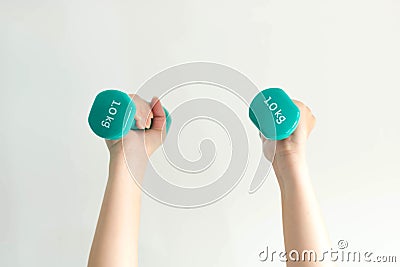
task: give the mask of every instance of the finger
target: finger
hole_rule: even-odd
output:
[[[135,125],[137,129],[143,129],[145,125],[144,124],[142,121],[143,120],[141,116],[136,113],[134,117],[135,121]],[[134,104],[135,104],[134,98],[139,97],[135,94],[128,94]]]
[[[137,114],[134,116],[136,128],[140,129],[144,129],[145,125],[144,121],[143,123],[143,118]]]
[[[153,114],[151,110],[147,117],[146,124],[146,128],[149,129],[152,123]]]
[[[159,130],[163,130],[163,129],[165,126],[166,116],[160,101],[157,97],[153,97],[151,101],[152,113],[153,111],[152,129]]]

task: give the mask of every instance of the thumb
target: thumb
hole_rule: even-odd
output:
[[[153,97],[150,105],[152,109],[153,117],[151,128],[155,130],[163,130],[164,127],[165,129],[166,116],[163,108],[160,101],[157,97]]]

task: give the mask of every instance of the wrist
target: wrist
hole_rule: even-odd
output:
[[[287,152],[276,152],[274,156],[272,165],[273,165],[275,172],[284,172],[288,171],[302,167],[306,165],[306,156],[304,152],[302,151],[289,151]]]
[[[126,150],[122,149],[122,145],[120,149],[116,149],[110,148],[110,156],[109,167],[110,177],[115,177],[124,176],[134,178],[137,182],[141,183],[145,173],[149,160],[146,154],[140,151],[134,151],[130,149]]]
[[[145,166],[147,166],[149,159],[146,155],[142,155],[141,153],[126,153],[123,151],[115,151],[111,152],[110,150],[110,155],[109,159],[110,165],[123,165],[127,167],[132,164],[135,163],[134,165],[137,166],[140,162],[140,165]]]
[[[135,161],[146,162],[146,164],[149,160],[149,157],[146,152],[145,148],[138,146],[130,147],[132,146],[123,147],[122,142],[118,142],[118,143],[112,145],[108,147],[109,149],[110,161],[116,162],[118,161],[122,161],[124,162],[125,160],[130,161]]]
[[[109,170],[110,174],[118,173],[119,174],[129,175],[129,169],[128,165],[125,160],[123,153],[111,153],[111,151],[110,150],[109,166]]]
[[[144,176],[147,166],[148,162],[144,160],[140,160],[134,159],[129,158],[129,163],[126,159],[125,155],[121,153],[117,153],[119,154],[114,154],[110,155],[109,166],[109,172],[108,181],[131,181],[126,185],[132,186],[136,188],[138,185],[142,184]]]
[[[125,158],[124,153],[122,148],[116,147],[110,147],[109,149],[109,153],[110,161],[115,161],[113,162],[124,160]]]
[[[306,157],[304,153],[290,153],[285,155],[281,154],[276,154],[274,158],[273,165],[274,171],[278,181],[281,191],[291,188],[299,186],[304,186],[304,184],[308,184],[310,182],[309,177],[307,164]]]

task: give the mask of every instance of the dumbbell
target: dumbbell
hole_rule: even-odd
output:
[[[126,135],[131,130],[139,130],[136,126],[136,122],[134,118],[136,111],[136,107],[130,96],[125,93],[118,90],[110,89],[100,92],[95,98],[88,117],[88,123],[93,132],[100,137],[111,140],[119,139]],[[166,117],[166,129],[168,133],[171,122],[171,119],[167,110],[163,107]]]
[[[252,101],[249,108],[249,116],[252,122],[267,139],[276,140],[281,140],[290,136],[295,130],[298,124],[300,117],[300,110],[283,90],[279,88],[270,88],[262,91],[257,94]]]

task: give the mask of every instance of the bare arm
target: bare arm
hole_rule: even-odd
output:
[[[281,193],[283,226],[287,262],[287,266],[305,267],[312,266],[336,266],[329,259],[328,255],[324,255],[325,257],[324,261],[317,261],[323,257],[323,252],[327,251],[331,248],[330,243],[314,192],[307,166],[305,152],[306,142],[309,135],[315,124],[315,119],[308,107],[298,101],[294,101],[301,111],[301,116],[299,124],[296,130],[289,138],[276,142],[276,149],[273,161],[273,167],[278,180]],[[272,159],[271,151],[274,143],[263,138],[264,153],[268,159]],[[314,256],[302,253],[312,250],[315,251],[318,258],[314,263]],[[289,253],[295,249],[299,254],[300,261],[296,261],[297,255]],[[305,261],[301,261],[304,254]]]
[[[89,259],[88,267],[94,266],[98,267],[105,266],[137,266],[137,247],[139,223],[140,203],[140,190],[134,181],[133,181],[125,164],[123,158],[114,157],[110,159],[109,170],[109,177],[98,221]],[[143,170],[146,164],[143,161]]]
[[[165,115],[160,103],[155,97],[150,105],[135,95],[134,99],[137,109],[136,118],[136,126],[143,129],[144,127],[148,128],[150,124],[150,119],[154,116],[151,129],[144,131],[130,131],[124,139],[124,146],[123,148],[121,140],[113,141],[106,141],[110,151],[109,176],[95,234],[92,245],[88,263],[88,267],[107,267],[111,266],[124,267],[130,267],[137,266],[138,262],[138,243],[140,206],[141,190],[131,175],[132,174],[137,182],[141,182],[144,176],[145,170],[148,162],[148,158],[161,143],[165,136],[165,130],[164,125],[165,119]],[[130,170],[125,162],[125,155],[130,155],[128,156]]]
[[[307,250],[312,250],[316,252],[319,260],[323,256],[323,252],[330,249],[330,244],[323,220],[320,213],[318,202],[315,196],[313,188],[307,168],[305,159],[301,157],[285,160],[287,167],[275,167],[276,173],[279,180],[285,180],[280,183],[282,207],[283,228],[284,232],[285,248],[287,253],[294,249],[299,252],[301,261],[304,254],[305,261],[301,262],[291,261],[291,259],[295,259],[297,255],[287,255],[288,262],[286,266],[334,266],[330,263],[328,255],[325,255],[325,260],[321,262],[313,262],[314,256],[302,253]]]

